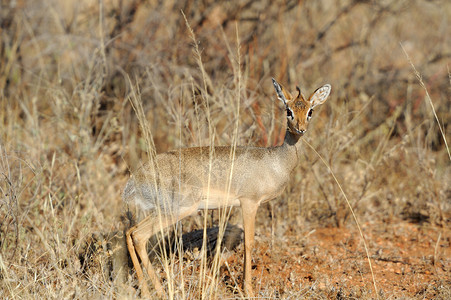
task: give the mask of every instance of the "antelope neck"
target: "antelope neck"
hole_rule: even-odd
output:
[[[286,134],[284,140],[282,147],[286,148],[291,154],[290,156],[294,156],[296,162],[295,166],[299,160],[299,156],[301,144],[300,138],[301,136],[302,135],[293,133],[287,128]]]

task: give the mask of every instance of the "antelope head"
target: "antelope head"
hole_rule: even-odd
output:
[[[302,136],[306,131],[310,120],[311,120],[314,108],[327,100],[331,90],[331,85],[326,84],[316,90],[311,95],[307,101],[304,96],[303,96],[299,87],[296,87],[297,92],[297,96],[293,97],[286,89],[273,78],[272,80],[279,100],[283,102],[285,106],[287,114],[287,130],[296,136]]]

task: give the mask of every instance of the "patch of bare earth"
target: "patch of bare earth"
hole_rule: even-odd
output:
[[[353,225],[348,228],[318,228],[303,235],[286,233],[282,240],[271,239],[270,233],[261,235],[256,240],[253,269],[254,284],[261,293],[273,291],[272,296],[287,296],[296,292],[321,297],[361,297],[365,295],[373,298],[372,290],[374,290],[373,280],[364,246],[358,230]],[[376,284],[379,294],[384,297],[432,298],[443,294],[443,288],[449,293],[451,286],[451,245],[450,229],[432,226],[402,222],[390,224],[376,223],[364,224],[363,229],[367,242]],[[241,279],[242,247],[227,259],[228,268],[223,267],[223,277],[226,282],[234,278]]]

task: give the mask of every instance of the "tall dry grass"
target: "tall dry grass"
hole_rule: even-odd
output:
[[[298,83],[305,92],[328,81],[333,87],[331,98],[315,115],[305,139],[326,161],[342,186],[358,218],[368,223],[395,222],[402,219],[444,226],[450,225],[450,164],[444,140],[449,141],[450,102],[449,93],[450,26],[451,4],[446,1],[316,1],[301,3],[294,1],[247,1],[236,4],[224,1],[186,1],[181,3],[148,1],[2,1],[0,12],[0,274],[0,294],[2,298],[53,298],[136,297],[132,276],[127,284],[117,283],[102,272],[104,260],[86,261],[79,258],[86,241],[95,232],[122,230],[128,225],[120,219],[126,210],[120,196],[129,173],[148,157],[149,148],[159,152],[174,148],[197,145],[276,145],[283,141],[285,113],[275,99],[270,80],[272,76],[292,88]],[[313,150],[305,146],[304,157],[285,192],[274,205],[268,204],[259,209],[257,231],[271,222],[275,234],[321,226],[351,226],[350,212],[334,179]],[[175,298],[239,296],[239,284],[233,291],[219,283],[218,266],[211,268],[202,255],[203,278],[178,272],[179,265],[166,261],[165,266],[168,276],[175,273],[171,293]],[[227,218],[206,214],[183,222],[183,231],[189,231]],[[135,95],[142,108],[152,140],[146,136],[129,101]],[[400,46],[400,42],[421,75],[426,91],[418,82]],[[263,287],[259,292],[262,296],[274,295]],[[298,291],[291,291],[295,297],[308,297]],[[190,34],[181,10],[193,30]],[[179,282],[176,276],[189,276]],[[233,219],[240,211],[231,211]]]

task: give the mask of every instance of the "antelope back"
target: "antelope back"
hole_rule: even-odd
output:
[[[287,114],[287,130],[296,135],[303,135],[307,129],[309,122],[312,117],[314,107],[323,103],[327,100],[331,90],[331,85],[328,84],[324,85],[313,92],[307,100],[305,98],[301,92],[300,88],[296,86],[297,94],[296,98],[274,79],[272,79],[277,95],[278,99],[284,103]]]

